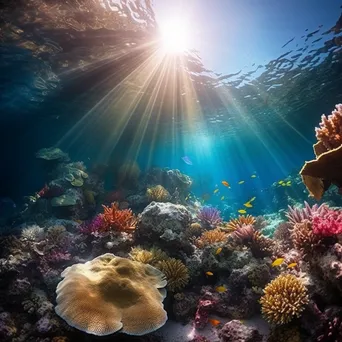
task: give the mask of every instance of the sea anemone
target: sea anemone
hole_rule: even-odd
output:
[[[301,280],[294,276],[289,274],[281,275],[276,278],[267,285],[264,290],[264,294],[260,300],[263,315],[268,322],[273,324],[280,325],[288,323],[295,317],[300,317],[303,310],[308,302],[308,298],[307,289]]]
[[[103,230],[106,231],[116,230],[117,231],[130,231],[135,229],[137,224],[137,219],[133,213],[131,209],[127,209],[121,210],[119,208],[119,204],[116,202],[112,203],[111,207],[106,207],[108,206],[103,205],[104,213],[99,215],[103,220]]]
[[[196,245],[200,248],[204,248],[204,247],[212,245],[216,243],[225,242],[227,241],[228,235],[227,233],[223,232],[219,229],[216,229],[212,230],[203,232],[201,236],[196,240]]]
[[[295,224],[291,232],[291,238],[294,246],[297,250],[301,251],[304,256],[313,254],[321,244],[321,237],[313,233],[312,227],[312,223],[308,220],[304,220],[303,222]]]
[[[250,225],[255,225],[253,224],[257,221],[256,220],[253,216],[248,214],[249,215],[243,216],[240,215],[238,218],[232,219],[227,223],[226,228],[231,231],[234,231],[243,226]]]
[[[188,268],[179,260],[174,258],[170,258],[159,262],[156,266],[159,270],[163,272],[166,277],[167,281],[167,289],[173,292],[177,291],[183,288],[189,281],[189,275]]]
[[[161,185],[156,185],[156,186],[148,188],[147,187],[146,195],[148,199],[151,203],[153,201],[160,202],[165,202],[169,201],[171,197],[169,192]]]
[[[150,264],[154,266],[160,261],[168,259],[168,255],[165,252],[158,248],[153,247],[152,249],[148,250],[143,249],[140,247],[133,247],[131,250],[130,254],[129,254],[131,259],[135,261],[141,262],[146,264]]]
[[[320,215],[318,216],[324,215],[327,210],[328,210],[328,206],[325,204],[317,205],[319,204],[315,204],[311,207],[305,200],[304,205],[304,207],[302,208],[288,206],[288,213],[287,211],[286,216],[288,219],[289,223],[293,226],[298,223],[302,223],[305,219],[311,221],[313,215]]]
[[[222,222],[222,218],[220,216],[220,211],[213,207],[205,206],[203,207],[202,207],[197,216],[200,221],[201,221],[203,225],[213,228],[215,227]]]

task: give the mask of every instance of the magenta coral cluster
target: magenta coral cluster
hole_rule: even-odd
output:
[[[103,225],[104,225],[103,217],[100,215],[96,215],[92,220],[84,222],[80,225],[79,230],[81,234],[88,235],[99,236],[103,234],[104,233],[101,233]]]
[[[328,237],[337,235],[342,234],[342,211],[329,209],[325,211],[324,215],[314,215],[312,219],[312,225],[313,233],[321,236]]]
[[[222,222],[222,219],[220,215],[220,211],[217,209],[213,207],[207,206],[203,206],[197,216],[200,221],[206,226],[213,228]]]

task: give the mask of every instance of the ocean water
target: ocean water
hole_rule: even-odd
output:
[[[320,123],[322,114],[329,115],[342,100],[342,18],[340,2],[319,0],[284,3],[248,0],[238,4],[233,1],[156,1],[82,0],[65,1],[47,0],[0,1],[0,138],[1,147],[0,190],[0,341],[76,341],[109,340],[136,341],[235,341],[223,326],[234,319],[258,329],[264,341],[272,341],[278,329],[296,330],[296,338],[284,341],[342,341],[341,277],[342,259],[340,240],[342,231],[340,164],[338,155],[323,167],[330,176],[314,176],[325,195],[313,198],[299,173],[306,161],[316,159],[313,147],[317,140],[315,129]],[[169,319],[164,327],[132,336],[125,330],[127,321],[135,321],[128,313],[123,319],[123,329],[108,337],[98,337],[87,324],[79,326],[63,312],[55,313],[57,284],[62,280],[60,274],[67,267],[109,253],[131,260],[133,247],[149,250],[156,246],[185,265],[189,274],[185,285],[169,290],[163,304]],[[288,324],[272,324],[265,314],[260,303],[261,292],[269,282],[285,274],[304,280],[310,303]],[[272,252],[255,256],[251,244],[227,231],[227,223],[241,216],[251,215],[264,224],[249,224],[272,244]],[[115,225],[115,216],[99,230],[90,230],[91,222],[115,201],[119,211],[131,210],[136,219],[123,228]],[[314,241],[311,245],[318,246],[311,255],[294,237],[292,215],[297,224],[306,218],[317,237],[328,238],[326,243]],[[201,234],[215,229],[228,234],[222,241],[214,240],[200,247]],[[288,206],[302,208],[307,201],[309,206],[325,204],[330,208],[315,215],[301,209],[293,216]],[[248,278],[256,266],[266,267],[266,281],[256,285]],[[200,211],[218,210],[220,221],[213,223],[202,220]],[[160,184],[167,193],[166,198],[148,195],[149,189]],[[255,304],[253,308],[241,308],[232,300],[234,296]],[[286,239],[273,236],[277,226],[288,225]],[[201,231],[189,237],[187,228],[194,223],[201,223]],[[322,314],[311,325],[309,317],[315,306]],[[178,303],[184,298],[193,298],[188,312]],[[51,158],[52,148],[67,154],[68,158]],[[329,319],[334,322],[333,340],[328,338]],[[163,28],[170,19],[176,20],[165,36]],[[207,299],[214,308],[202,309],[200,302]],[[320,236],[316,229],[318,225],[330,231]],[[182,32],[179,18],[189,21]],[[50,229],[57,226],[65,228],[57,234]],[[188,32],[190,37],[185,46],[180,46]],[[261,341],[261,337],[247,338],[242,341]],[[215,290],[220,285],[226,287],[223,294]],[[200,320],[210,318],[203,327],[195,319]],[[173,278],[164,269],[169,285]],[[281,258],[279,267],[271,264]],[[171,39],[177,49],[169,48]]]

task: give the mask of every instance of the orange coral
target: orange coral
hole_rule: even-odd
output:
[[[133,213],[131,209],[127,209],[121,210],[119,208],[119,203],[115,202],[109,207],[103,205],[104,213],[100,215],[103,221],[103,231],[116,230],[120,231],[133,230],[136,228],[137,222],[137,218]]]
[[[215,243],[222,242],[226,242],[228,237],[228,233],[223,232],[219,229],[216,229],[212,230],[206,231],[197,239],[196,244],[199,248],[203,248],[207,246],[209,246]]]
[[[245,225],[253,225],[256,221],[256,219],[251,215],[247,215],[245,216],[239,216],[238,218],[232,219],[227,223],[225,228],[231,231],[235,231],[236,229],[240,228]]]

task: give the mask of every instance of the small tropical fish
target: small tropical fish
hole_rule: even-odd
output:
[[[241,210],[238,210],[238,213],[242,214],[246,214],[247,212],[247,211],[243,209],[239,209]]]
[[[212,319],[207,320],[214,326],[216,326],[220,324],[222,322],[218,321],[220,320]]]
[[[216,189],[212,192],[215,194],[220,191],[218,190],[220,189]]]
[[[286,183],[283,183],[280,185],[285,186],[286,186]]]
[[[249,202],[253,202],[256,198],[257,197],[252,197]]]
[[[252,208],[254,206],[249,202],[247,202],[243,204],[244,206],[248,208]]]
[[[250,176],[252,177],[250,178],[254,178],[258,177],[254,174]]]
[[[231,187],[230,186],[228,182],[224,180],[223,182],[222,180],[222,184],[227,187]]]
[[[286,259],[282,258],[277,258],[272,264],[271,266],[273,267],[281,265],[284,261]]]
[[[221,293],[223,293],[227,291],[227,288],[224,286],[219,286],[215,288],[216,292]]]
[[[239,181],[238,184],[242,184],[246,181],[241,180],[243,181]]]
[[[281,180],[277,183],[280,185],[281,185],[285,182],[282,180]]]
[[[222,247],[220,247],[216,250],[215,254],[217,255],[221,253],[222,249]]]
[[[297,266],[297,264],[295,261],[294,263],[290,263],[287,267],[288,268],[293,268]]]
[[[208,270],[205,274],[208,276],[213,276],[213,273],[209,271]]]
[[[288,186],[291,186],[291,181],[290,180],[286,182],[287,187]]]
[[[189,198],[189,196],[188,196],[185,198],[186,202]]]
[[[187,165],[193,165],[193,164],[191,160],[188,156],[185,156],[181,158]]]
[[[222,195],[221,200],[224,200],[225,198],[225,196],[223,196]]]

